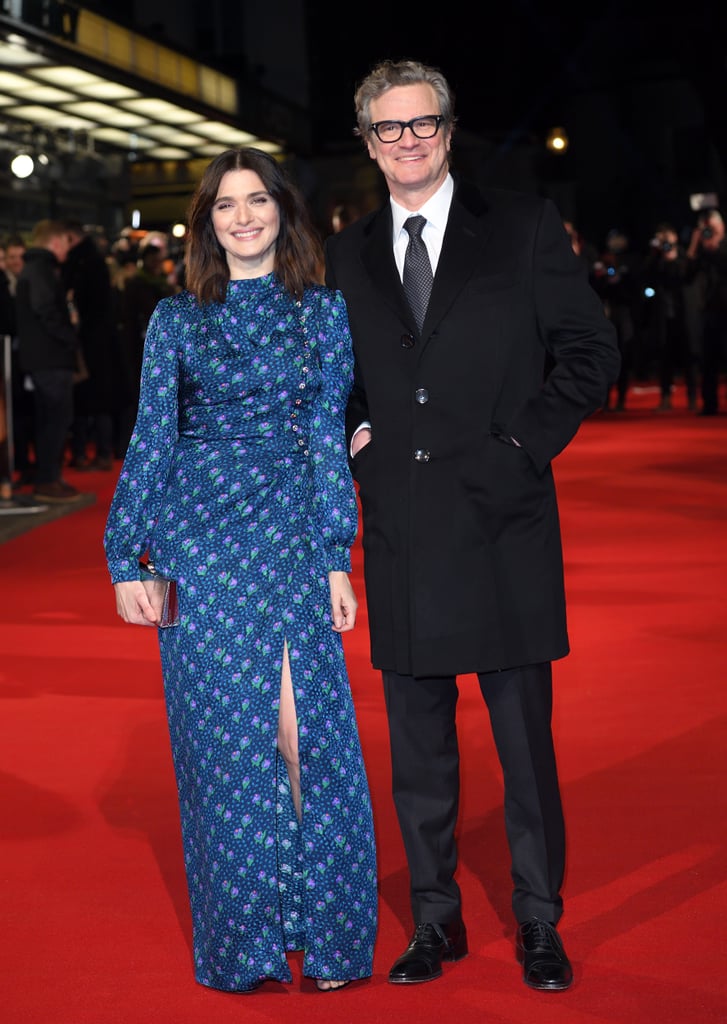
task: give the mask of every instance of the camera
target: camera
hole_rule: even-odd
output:
[[[714,234],[713,228],[707,226],[702,229],[701,234],[703,238],[708,239],[712,238]]]
[[[667,253],[676,248],[675,244],[657,235],[651,239],[649,244],[655,251]]]

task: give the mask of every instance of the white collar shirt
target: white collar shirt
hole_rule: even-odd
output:
[[[454,183],[450,173],[438,190],[418,211],[407,210],[390,198],[393,226],[393,247],[395,260],[400,277],[402,277],[406,249],[409,241],[409,236],[403,225],[406,220],[417,213],[425,217],[427,222],[424,227],[422,237],[427,249],[434,274],[435,275],[441,251],[454,189]]]

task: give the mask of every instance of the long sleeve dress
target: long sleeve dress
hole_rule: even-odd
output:
[[[195,978],[202,984],[225,990],[246,990],[262,979],[292,980],[286,952],[304,949],[303,973],[309,977],[346,980],[370,976],[377,925],[376,855],[370,796],[340,635],[332,631],[328,571],[350,571],[350,549],[357,530],[357,504],[344,449],[344,411],[352,380],[352,350],[345,305],[339,293],[315,286],[296,304],[274,275],[229,282],[225,303],[200,306],[188,291],[160,301],[148,327],[137,420],[108,515],[104,543],[111,582],[138,579],[138,557],[147,550],[158,571],[178,580],[180,625],[158,630],[166,706],[178,792],[186,869],[192,911]],[[302,815],[299,823],[293,807],[286,767],[276,748],[283,645],[287,644],[299,727]]]

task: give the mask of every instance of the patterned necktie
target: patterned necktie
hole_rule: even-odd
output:
[[[432,269],[427,250],[421,236],[423,228],[427,219],[419,214],[406,219],[404,227],[409,235],[409,239],[405,256],[403,274],[403,285],[407,299],[416,321],[418,329],[421,332],[429,300],[433,279]]]

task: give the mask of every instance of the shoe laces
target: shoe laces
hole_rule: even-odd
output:
[[[410,945],[419,944],[423,944],[430,945],[434,944],[447,943],[447,939],[443,932],[436,925],[429,923],[415,924],[415,930]]]
[[[550,923],[535,918],[527,923],[524,930],[527,934],[528,940],[528,944],[534,949],[550,949],[558,954],[562,954],[562,947],[555,929]]]

